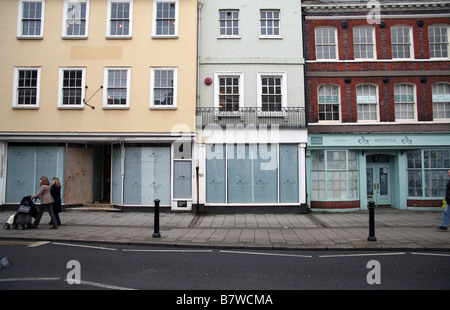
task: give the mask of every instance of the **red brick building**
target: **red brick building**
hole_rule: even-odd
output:
[[[302,0],[304,24],[306,71],[306,101],[308,121],[308,138],[307,167],[311,172],[307,181],[308,204],[313,209],[344,209],[353,210],[366,209],[368,201],[373,200],[378,205],[388,205],[398,209],[437,208],[443,199],[450,162],[450,1],[312,1]]]

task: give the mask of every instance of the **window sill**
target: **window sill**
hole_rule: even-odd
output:
[[[128,110],[131,108],[128,106],[102,106],[103,110]]]
[[[61,38],[64,40],[87,40],[88,38],[88,36],[62,36]]]
[[[177,108],[177,106],[152,106],[151,105],[150,110],[176,110]]]
[[[218,36],[217,39],[241,39],[241,36]]]
[[[58,110],[83,110],[84,108],[84,106],[58,106],[58,108],[57,106]]]
[[[125,36],[115,36],[107,35],[106,38],[108,40],[128,40],[132,39],[132,36],[131,35]]]
[[[19,40],[43,40],[43,36],[17,36],[16,38]]]
[[[152,35],[151,39],[178,39],[178,35]]]
[[[39,108],[39,106],[13,106],[13,108],[12,106],[13,110],[38,110]]]

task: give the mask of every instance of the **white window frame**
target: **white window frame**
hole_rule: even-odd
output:
[[[179,28],[179,0],[153,0],[153,7],[152,28],[152,38],[178,38]],[[157,4],[159,3],[175,3],[175,17],[174,34],[157,34]]]
[[[44,32],[45,10],[45,0],[19,0],[18,3],[18,9],[17,30],[17,38],[20,39],[42,39],[43,37]],[[40,34],[38,35],[24,35],[22,34],[23,26],[23,5],[27,2],[40,2],[41,4],[40,30]]]
[[[177,109],[177,92],[178,68],[176,67],[151,67],[150,69],[151,73],[150,80],[150,109]],[[173,105],[155,105],[154,102],[155,75],[155,71],[172,71],[173,73]]]
[[[354,59],[362,60],[369,59],[375,59],[377,58],[376,51],[376,43],[374,27],[366,26],[359,26],[353,28],[353,34],[354,54]],[[360,29],[365,29],[370,30],[371,33],[372,43],[356,43],[355,40],[355,30],[359,30]],[[368,46],[371,45],[372,49],[372,57],[356,57],[356,46]]]
[[[396,122],[415,122],[417,119],[417,111],[416,113],[417,107],[417,103],[416,86],[415,84],[407,83],[398,83],[394,85],[394,110],[396,115],[397,113],[397,104],[407,103],[408,104],[412,104],[413,106],[413,118],[406,118],[408,119],[399,118],[395,117]],[[413,97],[414,102],[397,102],[395,101],[396,91],[395,93],[396,86],[401,86],[403,85],[410,86],[412,87]]]
[[[337,60],[339,57],[338,41],[337,34],[337,28],[333,27],[323,26],[319,26],[321,27],[316,27],[314,30],[315,47],[316,59],[318,61],[322,61]],[[335,42],[334,45],[335,54],[335,58],[318,58],[317,47],[319,46],[317,39],[316,31],[318,30],[322,30],[325,29],[332,30],[334,33]],[[333,46],[332,44],[320,44],[320,45]]]
[[[379,99],[379,89],[378,85],[374,84],[366,83],[362,83],[364,84],[357,84],[355,88],[356,94],[357,100],[356,98],[357,110],[357,122],[360,123],[370,123],[379,122],[379,104],[380,106]],[[375,91],[376,101],[375,103],[366,102],[368,103],[358,102],[357,88],[361,86],[367,86],[375,87]],[[375,105],[376,119],[372,120],[359,119],[358,114],[359,105]],[[367,96],[362,96],[365,97]]]
[[[41,71],[41,67],[15,67],[14,70],[13,94],[12,108],[15,109],[39,109],[40,101],[40,91]],[[21,71],[22,70],[36,70],[37,72],[37,76],[36,97],[36,104],[34,105],[20,105],[18,104],[18,100],[19,96],[18,95],[19,75],[19,71]]]
[[[434,105],[437,104],[445,104],[449,102],[450,102],[450,98],[448,101],[445,97],[443,99],[445,100],[436,100],[435,98],[442,94],[435,94],[434,92],[434,88],[441,84],[450,88],[450,83],[446,82],[442,81],[444,82],[438,82],[433,84],[432,87],[432,94],[433,114],[433,121],[440,122],[448,122],[450,118],[439,118],[434,116],[434,109],[435,111]],[[445,93],[441,95],[444,95],[444,97],[446,93]]]
[[[279,9],[260,9],[260,13],[259,11],[260,17],[260,34],[259,38],[263,39],[267,39],[274,38],[278,39],[282,38],[281,29],[281,10]],[[276,29],[277,27],[279,33],[277,34],[261,34],[263,28],[261,24],[262,22],[263,21],[271,21],[273,22],[278,21],[278,27],[274,25],[271,26],[272,30]],[[261,13],[265,12],[267,13],[269,12],[274,13],[278,13],[279,16],[278,19],[274,18],[270,19],[262,19],[261,14]],[[266,23],[265,29],[269,29],[268,28]]]
[[[285,117],[287,105],[288,105],[287,100],[287,72],[257,72],[257,100],[258,116],[265,117]],[[262,106],[262,77],[281,77],[281,111],[262,111],[263,107]]]
[[[219,9],[218,12],[218,38],[231,39],[239,39],[241,38],[240,33],[240,10],[238,9]],[[231,14],[236,11],[238,14],[237,22],[238,22],[237,30],[238,28],[238,34],[230,34],[232,35],[225,34],[221,34],[220,29],[221,31],[220,22],[221,21],[220,14],[222,12],[232,13]],[[233,21],[234,19],[232,18],[231,20]],[[227,29],[226,26],[225,29]],[[234,27],[230,28],[233,29],[233,28]]]
[[[86,67],[60,67],[59,70],[59,78],[58,105],[58,109],[84,109],[85,103],[84,105],[85,93],[85,83]],[[64,105],[63,102],[64,72],[67,71],[76,71],[74,70],[81,71],[82,71],[82,75],[81,96],[81,101],[80,105]]]
[[[414,50],[414,43],[413,36],[412,27],[408,25],[395,25],[391,27],[391,43],[392,59],[415,59]],[[406,43],[398,44],[400,43],[394,44],[392,41],[392,31],[393,29],[397,29],[399,28],[404,28],[408,29],[408,34],[410,42],[409,43],[409,51],[410,57],[394,57],[394,45],[402,45]]]
[[[129,109],[130,107],[130,87],[131,71],[131,67],[105,67],[104,70],[104,81],[103,86],[104,84],[103,93],[103,109]],[[126,70],[127,72],[127,84],[126,88],[127,90],[126,101],[126,105],[109,105],[108,102],[108,90],[109,86],[108,81],[108,74],[110,70]]]
[[[244,72],[214,72],[214,106],[216,114],[222,116],[241,116],[241,110],[244,106]],[[225,77],[239,77],[239,111],[220,111],[220,78]]]
[[[90,0],[64,0],[63,13],[62,34],[62,38],[67,39],[87,39],[88,37],[89,22]],[[86,15],[85,34],[83,35],[68,35],[67,32],[68,9],[68,7],[69,3],[86,3]]]
[[[106,31],[106,38],[109,39],[131,39],[132,37],[133,13],[133,0],[108,0],[107,6],[107,10]],[[112,35],[111,32],[111,15],[112,3],[123,3],[129,3],[129,33],[126,35]]]
[[[430,32],[431,28],[446,28],[447,30],[447,57],[432,57],[431,54],[431,47],[430,49],[431,43],[429,39],[430,60],[431,59],[446,59],[450,58],[450,27],[449,25],[441,24],[436,24],[428,27],[428,35]],[[438,44],[438,43],[434,43],[434,44]],[[442,43],[440,43],[440,44],[444,44]]]
[[[341,121],[341,90],[339,85],[333,84],[322,84],[317,87],[317,92],[318,112],[318,121],[321,123],[340,123]],[[331,102],[333,103],[320,103],[319,98],[319,92],[322,87],[328,87],[336,87],[337,89],[337,93],[338,101],[337,103]],[[335,120],[320,120],[320,106],[323,105],[337,105],[338,107],[339,119]]]

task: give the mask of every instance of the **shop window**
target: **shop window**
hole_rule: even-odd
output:
[[[358,169],[357,152],[344,150],[340,151],[312,151],[312,200],[339,200],[358,199]]]
[[[299,199],[298,152],[298,145],[266,145],[262,144],[220,145],[214,144],[206,146],[206,197],[207,203],[228,203],[241,204],[264,203],[298,203]]]
[[[447,173],[450,168],[450,150],[418,150],[414,151],[408,151],[407,155],[408,175],[408,197],[437,198],[441,198],[445,196],[446,185],[448,181]]]

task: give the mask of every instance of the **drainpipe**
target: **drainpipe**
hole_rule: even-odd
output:
[[[200,56],[201,44],[201,17],[202,9],[205,3],[198,2],[197,5],[197,78],[196,108],[200,106],[200,62],[201,54]],[[193,162],[195,163],[196,167],[196,190],[197,210],[198,213],[199,201],[199,153],[197,136],[197,128],[199,128],[197,123],[198,118],[196,113],[195,118],[195,123],[194,127],[195,133],[194,139],[197,143],[194,143],[196,157]],[[202,130],[202,127],[199,129]]]

